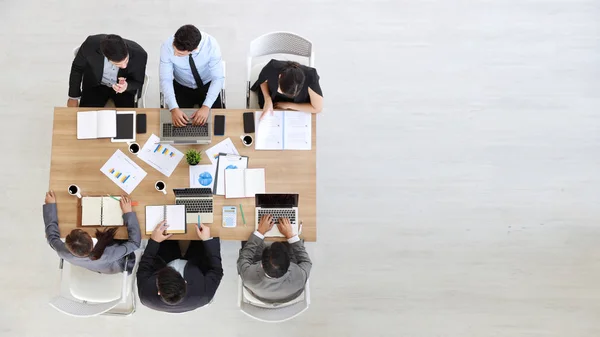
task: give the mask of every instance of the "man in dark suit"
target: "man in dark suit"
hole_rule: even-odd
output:
[[[116,107],[134,107],[136,94],[143,86],[147,61],[147,54],[143,48],[135,42],[123,39],[117,35],[100,34],[89,36],[81,45],[73,61],[70,74],[68,107],[104,107],[107,101],[112,98]]]
[[[179,313],[194,310],[207,304],[212,300],[223,276],[223,272],[220,254],[220,244],[219,239],[210,237],[210,228],[206,226],[196,227],[196,231],[201,241],[191,241],[188,249],[183,259],[177,241],[171,240],[166,241],[172,234],[165,235],[168,225],[163,221],[157,225],[153,232],[139,264],[137,275],[138,294],[141,302],[146,306],[155,310],[173,313]]]

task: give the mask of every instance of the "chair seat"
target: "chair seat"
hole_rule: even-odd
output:
[[[244,286],[242,290],[243,292],[243,297],[245,301],[255,306],[265,308],[279,308],[283,307],[290,306],[296,303],[302,302],[304,301],[305,293],[304,291],[297,297],[294,299],[285,303],[280,303],[276,304],[266,303],[262,301],[257,298],[249,291]]]
[[[97,302],[110,302],[120,298],[123,284],[123,273],[111,274],[103,274],[87,270],[87,269],[72,265],[70,273],[70,292],[72,296],[82,301]]]

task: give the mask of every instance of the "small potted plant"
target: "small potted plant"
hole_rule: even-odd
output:
[[[186,153],[186,159],[188,164],[192,166],[197,165],[201,160],[201,153],[194,149],[189,149]]]

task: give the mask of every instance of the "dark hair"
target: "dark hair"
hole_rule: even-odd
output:
[[[182,301],[186,294],[187,290],[185,281],[181,275],[174,269],[170,267],[165,267],[158,272],[157,277],[157,284],[158,290],[162,299],[167,303],[172,304],[176,304]]]
[[[305,78],[304,71],[300,68],[300,64],[296,62],[287,61],[280,73],[279,81],[279,86],[281,90],[285,95],[293,98],[297,96],[300,92],[304,84]]]
[[[93,243],[91,236],[86,232],[80,229],[73,229],[66,237],[65,242],[68,249],[71,253],[78,257],[87,257],[90,253],[92,251]]]
[[[279,242],[274,242],[270,247],[266,247],[263,251],[262,258],[262,266],[266,274],[270,277],[275,278],[279,278],[283,276],[287,271],[289,267],[290,263],[290,259],[287,248],[283,243]]]
[[[100,46],[101,51],[105,57],[114,62],[120,62],[124,60],[128,55],[128,51],[127,46],[124,40],[120,36],[112,34],[109,34],[101,41]]]
[[[96,230],[96,237],[98,241],[89,255],[91,260],[95,260],[99,259],[102,255],[106,247],[112,243],[117,230],[118,229],[114,227],[104,231]]]
[[[177,30],[174,36],[173,44],[177,50],[184,51],[192,51],[197,48],[201,40],[201,34],[199,30],[195,26],[191,25],[184,25]]]

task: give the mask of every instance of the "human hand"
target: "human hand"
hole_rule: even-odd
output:
[[[126,82],[126,78],[121,77],[119,78],[118,79],[118,83],[113,85],[112,87],[115,92],[117,93],[121,93],[125,92],[128,86],[128,83]]]
[[[130,198],[126,196],[121,196],[120,202],[120,206],[122,210],[123,214],[125,214],[131,212],[132,212],[132,202]]]
[[[56,198],[54,192],[51,190],[47,192],[45,196],[45,204],[55,204],[56,202]]]
[[[278,225],[277,225],[280,232],[282,234],[288,239],[292,238],[294,236],[291,224],[288,218],[279,218]]]
[[[205,224],[200,224],[200,227],[196,226],[196,232],[199,238],[203,241],[205,241],[211,238],[210,229],[209,227],[204,225]]]
[[[210,108],[204,105],[203,106],[192,114],[191,117],[193,121],[193,125],[204,125],[208,119],[208,115],[210,111]]]
[[[273,103],[271,99],[269,98],[270,99],[265,99],[265,102],[263,107],[263,111],[260,117],[260,121],[261,120],[270,112],[272,116],[273,114]]]
[[[263,235],[264,236],[266,232],[267,232],[274,226],[273,217],[271,214],[266,214],[268,215],[263,215],[261,219],[260,220],[259,225],[257,231]]]
[[[175,108],[171,110],[173,124],[177,127],[182,127],[186,125],[189,120],[187,115],[180,109],[179,108]]]
[[[275,104],[275,108],[284,110],[289,109],[293,109],[294,106],[293,103],[289,102],[278,102]]]
[[[77,99],[73,99],[69,98],[67,102],[67,107],[78,107],[79,105],[79,100]]]
[[[166,221],[163,221],[156,225],[156,226],[151,235],[151,239],[159,243],[171,237],[174,234],[165,234],[167,229],[170,226],[166,224]]]

